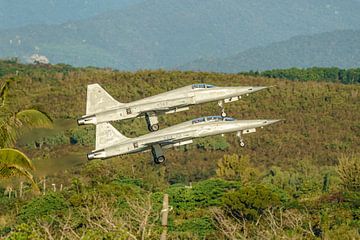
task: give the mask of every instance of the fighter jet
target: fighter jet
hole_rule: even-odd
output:
[[[92,124],[96,124],[140,117],[145,117],[149,131],[153,132],[159,130],[158,118],[156,117],[160,114],[168,114],[188,110],[189,106],[214,101],[218,101],[218,105],[222,108],[221,116],[226,117],[224,107],[224,103],[240,100],[242,95],[246,95],[268,88],[266,87],[217,87],[207,84],[194,84],[156,95],[132,102],[128,103],[121,103],[117,101],[111,96],[98,84],[93,84],[87,86],[87,95],[86,114],[76,121],[79,125]]]
[[[163,153],[163,149],[173,147],[185,145],[193,143],[193,139],[203,137],[227,133],[233,132],[237,132],[237,136],[240,140],[240,144],[243,148],[245,145],[242,135],[256,132],[256,128],[260,128],[280,121],[282,120],[235,120],[234,118],[218,116],[210,116],[208,117],[203,117],[182,123],[160,130],[156,132],[152,132],[142,136],[134,138],[128,138],[124,136],[109,123],[103,123],[96,125],[96,149],[87,155],[89,160],[96,159],[103,159],[125,154],[141,152],[151,150],[154,162],[158,164],[164,162],[165,158]]]

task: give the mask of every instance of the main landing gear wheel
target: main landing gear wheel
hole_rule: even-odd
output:
[[[159,124],[154,124],[150,126],[149,125],[148,130],[152,132],[160,130],[159,129]]]
[[[227,117],[227,115],[225,111],[224,112],[224,108],[221,113],[221,115],[223,118]]]
[[[241,147],[245,147],[245,145],[244,141],[240,141],[240,145]]]
[[[164,162],[165,160],[165,159],[161,146],[158,144],[151,146],[151,151],[153,158],[153,159],[156,164],[160,164]]]
[[[160,156],[155,159],[154,158],[154,162],[157,164],[160,164],[164,162],[165,162],[165,157],[164,156]]]

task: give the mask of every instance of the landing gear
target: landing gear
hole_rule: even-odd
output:
[[[160,145],[158,144],[151,146],[151,151],[153,158],[153,159],[156,164],[160,164],[164,162],[165,162],[165,157],[164,157],[162,149]]]
[[[154,132],[154,131],[158,131],[159,129],[159,124],[152,124],[154,125],[149,126],[151,125],[148,126],[149,131]]]
[[[159,156],[155,161],[156,164],[160,164],[164,162],[165,161],[165,157],[163,156]]]
[[[242,137],[241,131],[238,131],[237,134],[238,139],[239,137],[240,145],[241,147],[245,147],[245,143]]]
[[[158,119],[155,113],[145,113],[145,117],[147,124],[148,130],[152,132],[157,131],[159,130],[159,126]]]
[[[227,115],[224,108],[224,102],[225,101],[222,100],[218,101],[218,106],[222,109],[221,111],[221,115],[224,119]]]

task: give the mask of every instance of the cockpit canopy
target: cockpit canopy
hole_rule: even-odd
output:
[[[192,122],[192,124],[195,124],[203,122],[211,122],[228,121],[235,121],[235,119],[230,117],[224,117],[226,118],[219,116],[209,116],[207,117],[203,117],[195,119]]]
[[[206,84],[193,84],[192,87],[192,89],[196,89],[203,88],[201,89],[210,88],[216,87],[214,85]]]

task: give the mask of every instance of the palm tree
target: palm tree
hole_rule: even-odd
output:
[[[13,148],[17,139],[26,130],[34,128],[45,128],[52,127],[52,120],[45,114],[35,109],[24,110],[17,113],[13,113],[7,109],[6,101],[6,97],[9,86],[9,82],[8,81],[0,87],[0,179],[16,176],[25,176],[32,184],[33,188],[37,191],[39,190],[33,179],[33,175],[29,172],[34,169],[32,162],[25,154],[20,151]]]
[[[13,147],[16,141],[24,132],[24,131],[29,130],[35,128],[48,128],[52,127],[52,120],[46,114],[34,109],[23,110],[17,113],[10,113],[5,111],[2,113],[2,109],[0,106],[0,148]]]
[[[18,150],[9,148],[4,148],[6,149],[0,149],[0,179],[3,178],[8,178],[18,176],[25,176],[31,183],[33,187],[36,191],[39,191],[38,187],[34,181],[32,174],[28,171],[30,170],[34,170],[34,167],[31,160],[23,153]]]

